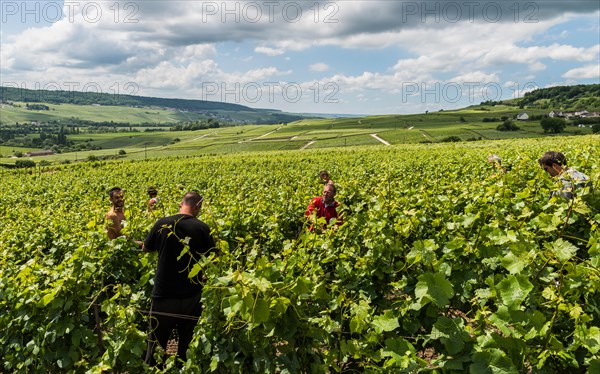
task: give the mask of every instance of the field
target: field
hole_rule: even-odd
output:
[[[132,240],[142,240],[158,216],[174,214],[183,192],[196,188],[206,198],[200,218],[211,227],[218,246],[215,255],[193,268],[204,273],[203,315],[199,320],[184,368],[191,372],[244,373],[418,372],[529,373],[598,372],[600,368],[600,186],[600,148],[598,135],[430,144],[375,145],[289,151],[253,152],[265,142],[300,145],[312,140],[336,144],[356,138],[375,142],[369,129],[356,129],[351,121],[333,124],[325,120],[305,131],[292,131],[293,126],[252,126],[182,134],[180,141],[168,146],[153,142],[158,134],[139,134],[136,157],[142,158],[146,141],[149,160],[100,161],[14,170],[0,169],[3,191],[0,200],[0,372],[149,372],[142,362],[147,330],[147,312],[156,257],[140,252]],[[550,149],[564,152],[572,166],[592,177],[596,193],[584,190],[571,202],[547,196],[558,185],[536,163],[541,154]],[[304,211],[311,197],[321,194],[317,172],[328,169],[336,183],[343,214],[343,225],[319,233],[307,231]],[[126,237],[107,242],[102,218],[109,207],[106,192],[116,184],[126,190]],[[161,207],[155,215],[145,211],[146,189],[149,184],[158,186]],[[502,173],[485,162],[490,153],[499,154],[508,172]],[[380,135],[401,133],[390,123],[377,128]],[[178,157],[149,159],[162,148]],[[229,147],[249,151],[239,154],[218,154]],[[165,372],[177,372],[172,357],[165,364]],[[444,134],[423,129],[436,137]]]
[[[462,141],[478,141],[508,139],[537,138],[548,136],[544,134],[539,121],[518,121],[521,131],[504,132],[495,129],[502,122],[483,122],[484,118],[514,117],[518,109],[501,105],[493,107],[480,106],[454,111],[446,111],[424,114],[375,116],[359,118],[312,119],[277,125],[248,125],[192,131],[128,132],[97,134],[85,133],[67,136],[70,141],[98,146],[100,150],[74,152],[33,158],[37,162],[44,160],[48,162],[80,161],[91,157],[116,156],[124,151],[120,157],[126,159],[146,159],[176,156],[180,157],[266,151],[302,150],[389,144],[415,144],[427,142],[441,142],[450,137],[456,137]],[[568,126],[563,135],[591,135],[591,129]],[[547,110],[533,109],[527,111],[531,115],[547,114]],[[12,153],[4,152],[5,159],[0,159],[1,163],[14,163],[15,159],[7,159]],[[140,107],[126,109],[140,111]]]
[[[99,122],[104,121],[122,123],[127,122],[132,124],[153,123],[171,123],[188,120],[184,114],[175,111],[156,108],[135,108],[120,106],[101,106],[45,103],[51,110],[25,110],[26,103],[14,103],[16,106],[2,105],[2,123],[8,123],[37,121],[46,122],[56,120],[67,121],[72,118],[76,118],[81,120]],[[196,119],[204,117],[196,117]]]
[[[35,149],[18,147],[6,146],[0,146],[0,155],[1,155],[7,158],[11,156],[16,152],[20,152],[25,153],[32,150],[37,150]]]

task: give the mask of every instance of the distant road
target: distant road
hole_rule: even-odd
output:
[[[391,145],[390,143],[381,138],[376,134],[370,134],[371,136],[385,145]]]
[[[305,149],[316,142],[317,141],[311,141],[309,142],[299,149],[301,150]]]
[[[281,129],[281,126],[276,129],[272,131],[259,136],[248,140],[246,141],[240,141],[237,143],[242,143],[249,142],[260,139],[261,138],[265,137]]]

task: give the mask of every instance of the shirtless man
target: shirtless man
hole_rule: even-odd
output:
[[[105,216],[106,227],[107,231],[108,238],[111,240],[115,239],[121,235],[122,225],[121,221],[125,220],[124,211],[124,191],[118,187],[114,187],[109,192],[109,197],[112,205],[111,208]]]
[[[322,170],[319,172],[319,176],[322,181],[327,185],[332,184],[333,186],[334,182],[330,179],[329,173],[326,170]]]

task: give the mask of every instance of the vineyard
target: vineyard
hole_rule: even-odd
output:
[[[200,218],[212,228],[218,252],[193,268],[204,273],[203,311],[183,371],[226,373],[378,373],[419,372],[523,373],[600,372],[600,139],[594,135],[507,141],[365,147],[131,161],[88,162],[23,170],[0,170],[0,372],[52,373],[151,372],[144,363],[150,299],[156,256],[140,251],[133,240],[142,240],[158,217],[176,213],[182,193],[195,188],[205,199]],[[310,199],[321,192],[318,170],[327,169],[338,187],[337,199],[343,206],[344,224],[321,233],[309,231],[303,214]],[[546,150],[560,150],[571,166],[591,177],[595,192],[583,191],[571,201],[547,197],[559,185],[536,164]],[[102,221],[109,206],[107,191],[115,185],[125,189],[126,236],[108,242]],[[162,205],[153,213],[146,211],[147,186],[157,185]],[[499,154],[507,171],[503,174],[485,161],[490,153]],[[173,357],[158,371],[177,372]]]

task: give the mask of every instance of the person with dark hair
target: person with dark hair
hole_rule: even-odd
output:
[[[155,366],[154,351],[157,343],[166,350],[169,337],[173,329],[177,329],[179,337],[177,355],[183,361],[187,360],[186,352],[193,336],[193,330],[201,313],[202,307],[200,301],[203,287],[201,282],[202,272],[192,278],[187,277],[195,264],[215,249],[215,243],[210,233],[209,227],[197,218],[202,206],[203,198],[196,192],[187,192],[183,197],[178,214],[162,218],[157,221],[147,236],[143,244],[143,251],[158,253],[158,262],[152,294],[152,304],[150,310],[150,330],[145,361],[151,366]]]
[[[568,200],[573,198],[575,190],[581,190],[588,186],[591,191],[592,185],[590,178],[586,175],[572,168],[567,167],[567,161],[565,156],[561,152],[547,151],[538,161],[539,165],[552,177],[558,177],[563,185],[556,191],[551,192],[550,197],[557,195]]]
[[[122,225],[122,221],[125,220],[124,209],[124,191],[118,187],[113,187],[108,193],[111,204],[110,210],[106,213],[105,217],[105,221],[106,225],[107,235],[110,240],[116,239],[117,237],[121,236]]]
[[[341,224],[341,218],[338,214],[337,209],[339,207],[339,203],[334,199],[336,194],[336,186],[332,183],[326,183],[323,189],[322,196],[313,198],[309,204],[305,213],[305,216],[312,222],[309,230],[313,231],[315,224],[319,218],[324,217],[327,223],[333,218],[336,218],[336,225]]]
[[[156,188],[157,187],[151,186],[147,189],[148,196],[149,194],[149,199],[147,203],[149,211],[153,211],[156,207],[159,201],[158,196],[157,198],[158,192]]]
[[[332,184],[333,186],[334,182],[331,179],[327,170],[322,170],[319,172],[319,176],[322,181],[326,184]]]

